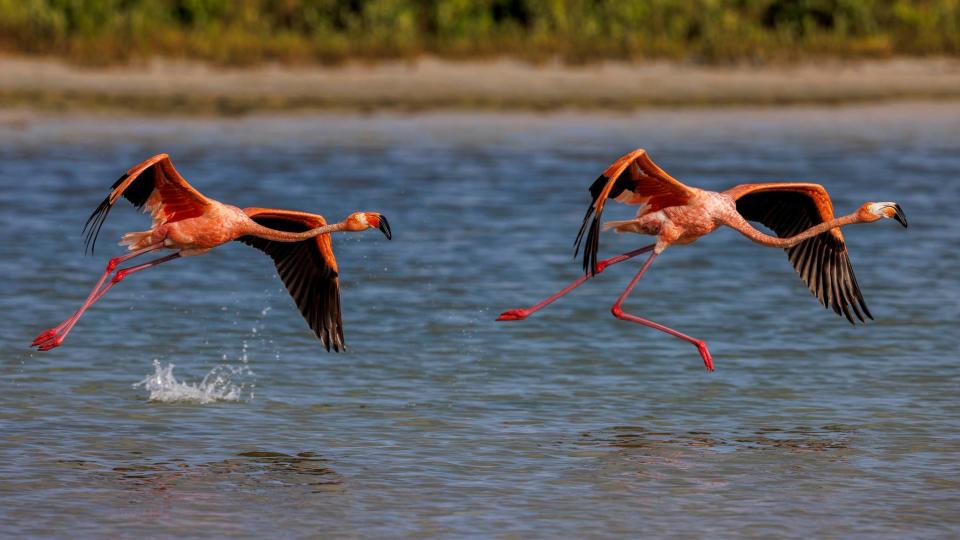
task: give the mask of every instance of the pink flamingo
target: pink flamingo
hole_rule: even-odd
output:
[[[126,233],[120,244],[129,246],[130,253],[110,259],[103,274],[78,311],[57,326],[39,334],[31,344],[45,352],[60,345],[84,312],[112,287],[129,275],[181,257],[200,255],[229,241],[237,240],[262,251],[273,259],[278,273],[308,324],[327,349],[344,349],[339,292],[338,268],[332,249],[329,233],[344,231],[361,231],[377,227],[389,240],[393,235],[384,215],[368,212],[355,212],[339,223],[329,224],[319,215],[295,211],[263,208],[237,208],[206,197],[188,184],[175,169],[167,154],[158,154],[133,167],[114,183],[110,193],[93,212],[84,227],[86,246],[92,251],[102,225],[113,205],[122,195],[138,209],[145,208],[151,213],[152,225],[147,231]],[[118,270],[107,283],[107,278],[122,262],[163,249],[172,249],[176,252],[145,263]]]
[[[624,312],[622,304],[657,256],[672,244],[688,244],[724,225],[735,229],[757,244],[785,249],[792,265],[819,301],[854,324],[853,312],[862,323],[865,315],[872,319],[853,273],[840,227],[857,223],[867,223],[893,217],[905,228],[908,224],[900,206],[893,202],[867,202],[851,214],[835,218],[830,197],[823,187],[814,183],[782,182],[738,185],[724,192],[713,192],[687,186],[674,179],[655,164],[642,148],[623,156],[610,166],[589,188],[594,202],[589,206],[575,243],[578,251],[586,238],[583,259],[584,275],[557,293],[528,308],[504,311],[497,321],[522,320],[551,303],[610,266],[648,252],[649,256],[611,308],[614,317],[660,330],[696,346],[708,371],[713,371],[712,357],[705,342],[649,320]],[[607,199],[641,206],[635,219],[604,223],[604,229],[656,236],[656,243],[604,260],[597,261],[600,220]],[[776,233],[777,237],[766,235],[747,222],[759,222]]]

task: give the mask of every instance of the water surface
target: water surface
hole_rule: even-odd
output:
[[[5,536],[476,537],[954,537],[958,535],[960,422],[957,351],[960,183],[960,106],[951,103],[834,108],[691,110],[618,114],[357,116],[337,115],[181,120],[28,117],[25,122],[0,123],[0,232],[3,246],[0,342],[0,530]],[[709,341],[718,371],[706,374],[694,347],[655,331],[613,319],[607,310],[640,263],[623,263],[526,322],[494,323],[499,311],[531,304],[579,275],[571,245],[588,201],[586,188],[608,163],[639,145],[676,178],[709,190],[763,180],[813,180],[828,186],[839,213],[850,212],[865,200],[900,202],[911,222],[908,231],[889,221],[845,231],[857,277],[876,321],[856,328],[818,305],[778,249],[761,248],[728,229],[659,257],[628,303],[628,309]],[[123,204],[109,216],[95,257],[83,257],[80,226],[122,170],[159,151],[169,152],[181,172],[206,195],[241,206],[270,206],[318,212],[337,220],[358,209],[388,214],[396,237],[389,243],[377,231],[336,237],[348,352],[328,355],[313,337],[263,255],[239,243],[131,276],[91,309],[62,347],[44,355],[28,351],[32,336],[67,316],[81,303],[124,231],[145,229],[149,220]],[[615,254],[642,245],[642,237],[607,234],[601,254]],[[628,216],[632,210],[616,207],[607,217]]]

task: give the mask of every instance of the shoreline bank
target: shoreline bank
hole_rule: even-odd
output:
[[[58,61],[16,57],[0,57],[0,108],[24,108],[52,112],[80,112],[230,116],[269,112],[326,111],[370,112],[382,111],[412,112],[434,110],[626,110],[656,107],[835,104],[906,100],[960,100],[960,60],[942,58],[853,61],[770,67],[715,67],[662,62],[639,64],[608,62],[577,67],[554,63],[536,66],[513,60],[455,62],[426,58],[414,62],[354,63],[336,67],[293,68],[271,65],[240,69],[217,68],[197,63],[159,60],[145,66],[84,69]]]

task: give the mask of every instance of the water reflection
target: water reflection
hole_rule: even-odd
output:
[[[656,450],[672,448],[695,448],[708,449],[720,452],[755,451],[783,451],[791,453],[820,452],[846,449],[854,432],[852,428],[835,425],[827,425],[820,428],[801,426],[785,429],[774,427],[756,429],[748,434],[738,435],[735,430],[732,435],[717,436],[705,431],[690,431],[683,433],[676,433],[652,430],[639,426],[615,426],[597,433],[583,433],[578,444],[622,449],[639,449]]]
[[[343,479],[330,465],[330,460],[310,451],[289,454],[269,451],[246,451],[224,460],[192,463],[180,458],[155,461],[147,460],[139,456],[119,465],[109,466],[99,462],[80,460],[59,460],[60,465],[73,469],[92,472],[108,483],[117,482],[135,492],[154,492],[177,491],[179,487],[187,490],[206,484],[218,484],[230,490],[243,490],[298,489],[305,492],[321,493],[336,489],[343,483]]]

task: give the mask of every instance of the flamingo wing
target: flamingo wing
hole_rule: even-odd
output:
[[[575,257],[587,232],[582,264],[586,273],[593,275],[597,272],[596,268],[601,215],[606,201],[611,199],[628,204],[646,204],[651,211],[656,211],[662,208],[686,204],[695,193],[692,189],[673,178],[654,163],[644,149],[637,149],[621,157],[604,171],[589,188],[592,196],[592,202],[587,211],[575,242],[576,248]]]
[[[345,348],[343,337],[337,264],[333,252],[329,233],[298,242],[278,242],[251,236],[243,236],[236,240],[261,250],[272,258],[280,277],[304,318],[328,351],[332,348],[337,352]],[[319,215],[293,211],[261,208],[247,208],[243,211],[258,224],[273,229],[291,232],[301,232],[326,225],[326,220]]]
[[[823,305],[846,317],[851,323],[855,323],[853,313],[863,323],[865,316],[872,319],[856,280],[842,234],[838,227],[785,249],[791,263],[810,290]],[[744,219],[761,223],[782,238],[796,235],[816,225],[834,218],[833,206],[828,193],[821,185],[810,183],[767,183],[739,185],[726,192],[736,201],[737,210]]]
[[[187,183],[174,167],[167,154],[157,154],[127,171],[111,187],[111,192],[92,213],[84,225],[85,245],[92,253],[101,228],[110,210],[122,195],[138,209],[147,208],[150,212],[155,224],[173,222],[201,215],[211,201]]]

